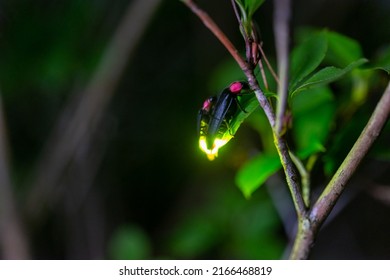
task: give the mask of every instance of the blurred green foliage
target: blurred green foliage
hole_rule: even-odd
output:
[[[108,245],[108,249],[109,255],[111,259],[123,260],[127,260],[148,259],[151,257],[151,247],[150,242],[147,235],[142,228],[133,225],[119,227],[116,231],[111,237],[110,242]]]
[[[281,257],[284,249],[284,242],[280,230],[280,221],[277,213],[268,195],[264,192],[260,192],[249,201],[240,196],[238,192],[231,188],[226,187],[232,184],[222,180],[220,184],[214,184],[215,188],[208,199],[209,203],[205,204],[202,208],[194,213],[188,213],[183,221],[177,224],[177,227],[173,230],[168,243],[168,250],[174,258],[185,259],[193,259],[210,255],[214,258],[225,259],[277,259]]]
[[[9,3],[4,3],[3,8],[6,12],[4,23],[6,30],[2,37],[2,62],[0,66],[0,72],[2,79],[2,86],[4,94],[17,93],[34,89],[38,89],[48,94],[58,94],[70,89],[69,85],[77,77],[87,78],[95,66],[103,46],[103,42],[98,42],[92,49],[88,44],[99,25],[97,20],[104,14],[99,5],[91,5],[84,1],[69,1],[62,3],[52,3],[19,1],[20,8],[15,7]],[[41,16],[45,14],[45,21]],[[20,78],[24,81],[21,85]]]

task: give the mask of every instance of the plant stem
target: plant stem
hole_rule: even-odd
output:
[[[305,204],[302,196],[299,177],[296,169],[294,163],[293,163],[289,153],[290,153],[287,143],[283,137],[279,135],[274,131],[274,142],[278,152],[284,171],[286,177],[286,181],[288,185],[293,201],[297,214],[298,220],[307,216],[307,212]]]
[[[278,95],[276,113],[276,122],[273,128],[274,134],[274,140],[286,175],[286,179],[292,196],[299,220],[307,215],[305,204],[302,197],[300,185],[296,169],[292,161],[287,144],[283,137],[283,133],[285,126],[285,115],[287,104],[288,66],[289,64],[288,50],[289,38],[289,28],[288,24],[290,15],[290,0],[275,0],[274,13],[274,28],[279,80],[278,87]]]
[[[262,45],[263,44],[259,44],[259,49],[261,54],[262,60],[264,60],[271,74],[275,80],[277,84],[279,83],[279,79],[274,70],[263,50]]]
[[[390,81],[383,95],[379,101],[367,124],[345,159],[314,205],[309,215],[309,219],[303,220],[299,220],[298,231],[292,251],[290,255],[290,259],[307,259],[311,247],[314,243],[314,239],[321,226],[330,213],[341,194],[345,188],[348,181],[354,173],[362,160],[379,135],[389,117],[390,111]]]
[[[311,247],[314,243],[314,240],[317,233],[318,228],[314,228],[309,218],[298,219],[298,229],[297,234],[295,238],[293,247],[289,257],[289,259],[300,260],[307,259],[309,255]]]
[[[289,62],[288,55],[289,33],[289,29],[288,27],[290,15],[290,0],[274,0],[274,30],[276,46],[277,61],[278,67],[278,76],[280,81],[278,84],[278,98],[276,112],[276,125],[275,129],[276,133],[281,134],[284,129],[284,119],[286,108],[287,103],[288,73]]]
[[[290,156],[293,162],[297,168],[299,173],[301,177],[302,193],[303,199],[306,207],[308,208],[310,205],[310,175],[309,173],[303,164],[300,159],[291,152],[290,151]]]

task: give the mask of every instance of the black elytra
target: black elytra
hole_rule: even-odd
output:
[[[206,137],[206,144],[208,149],[212,149],[216,138],[222,138],[223,134],[229,129],[229,125],[232,118],[238,110],[238,108],[244,111],[240,105],[237,98],[242,92],[242,90],[249,89],[247,82],[237,81],[231,84],[222,91],[219,95],[211,97],[205,100],[202,107],[199,111],[198,116],[198,131],[200,137]]]

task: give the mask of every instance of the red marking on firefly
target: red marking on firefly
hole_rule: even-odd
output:
[[[203,104],[202,109],[207,111],[210,110],[211,106],[211,98],[210,98],[206,100],[205,100]]]
[[[240,82],[234,82],[229,86],[229,90],[233,93],[240,93],[243,87],[242,83]]]

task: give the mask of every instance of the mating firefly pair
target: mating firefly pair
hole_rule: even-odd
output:
[[[237,97],[242,94],[244,90],[248,90],[249,86],[246,82],[236,81],[231,84],[226,88],[217,96],[213,96],[205,100],[201,109],[199,110],[198,117],[199,146],[201,150],[205,152],[209,160],[212,160],[217,157],[219,148],[226,144],[233,136],[232,134],[231,127],[234,116],[238,110],[246,111],[241,106]]]

